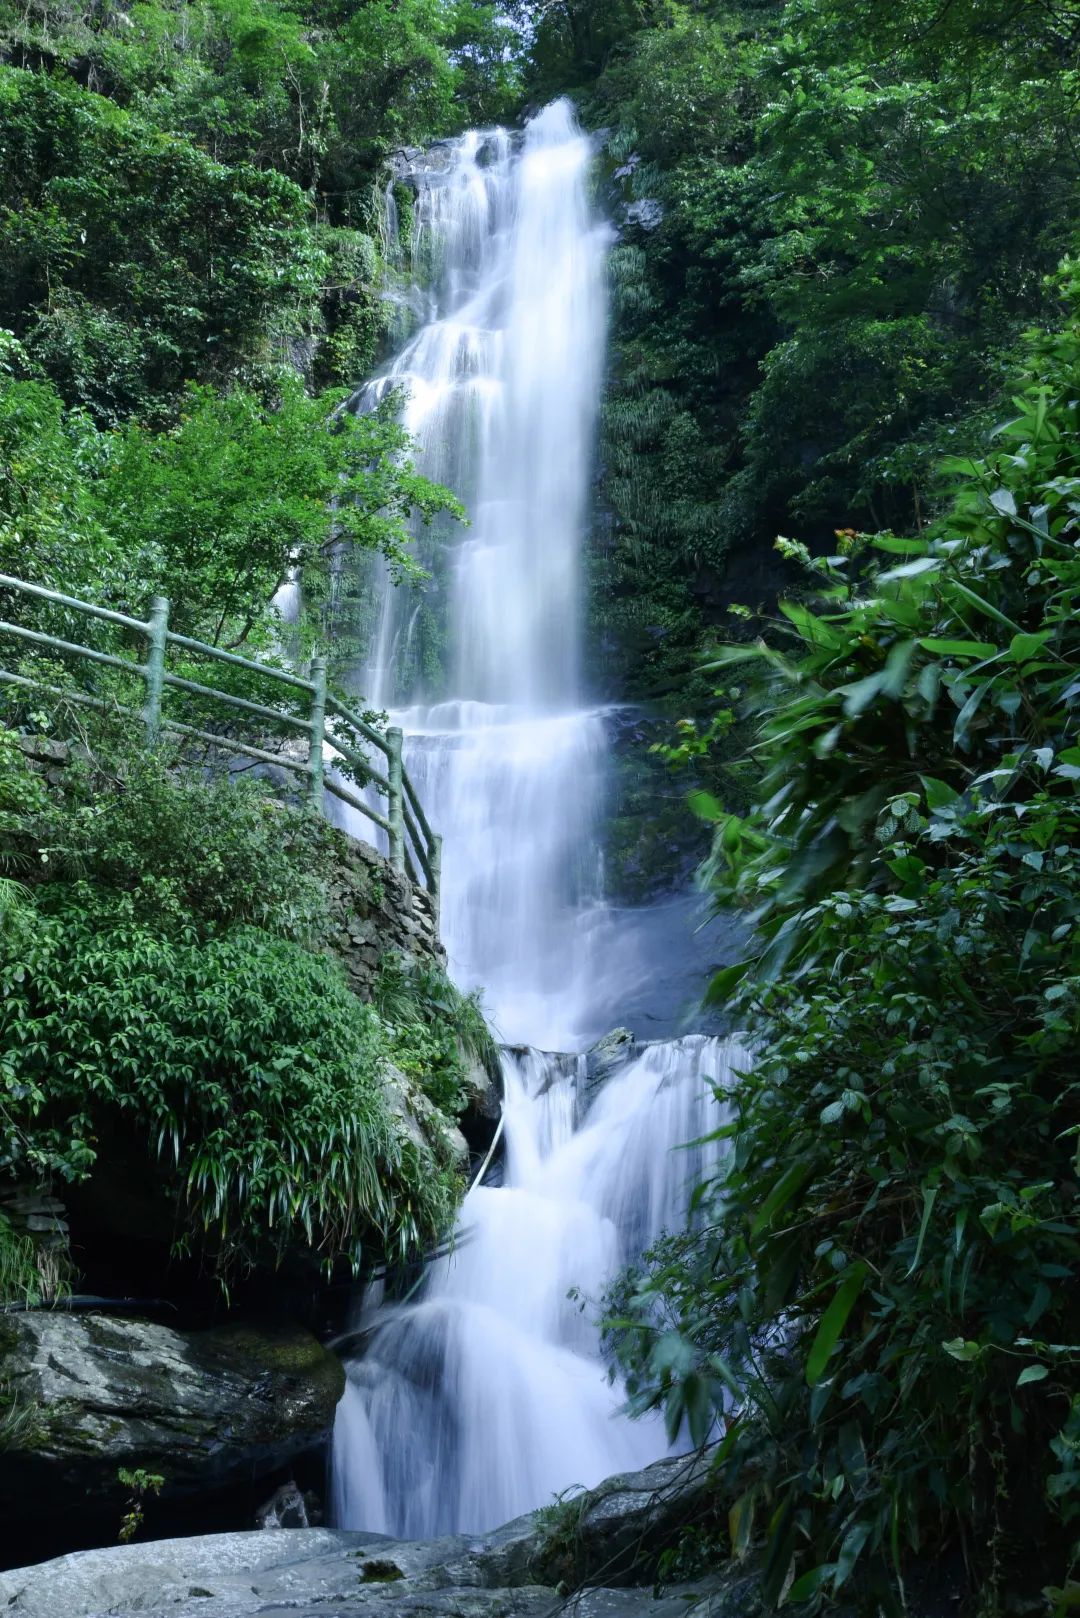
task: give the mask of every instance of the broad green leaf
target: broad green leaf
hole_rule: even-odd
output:
[[[695,1355],[692,1345],[677,1331],[668,1331],[658,1337],[652,1348],[650,1355],[650,1367],[658,1377],[668,1373],[681,1377],[689,1373],[695,1362]]]
[[[897,642],[892,648],[888,655],[883,673],[882,692],[887,695],[896,699],[902,694],[910,667],[916,650],[916,641]]]
[[[693,813],[701,819],[711,823],[728,821],[732,818],[722,804],[710,793],[700,789],[688,795],[687,801]]]
[[[844,712],[849,717],[859,717],[885,689],[887,677],[883,670],[839,689],[844,696]]]
[[[726,1004],[731,995],[745,977],[752,964],[748,959],[720,969],[715,973],[710,981],[705,998],[705,1003],[709,1005]]]
[[[960,794],[943,782],[933,777],[922,775],[920,779],[924,789],[928,808],[933,813],[937,813],[956,804],[960,799]]]
[[[847,1581],[870,1535],[871,1527],[870,1523],[855,1523],[850,1527],[845,1535],[837,1561],[832,1585],[834,1593]]]
[[[799,631],[807,641],[833,649],[846,645],[846,637],[844,633],[834,628],[802,604],[782,599],[778,604],[780,610]]]
[[[684,1378],[683,1385],[683,1399],[690,1441],[698,1449],[706,1442],[715,1419],[715,1412],[708,1382],[700,1373],[694,1372]]]
[[[958,594],[993,620],[1016,633],[1022,633],[1021,627],[1005,615],[995,606],[977,593],[969,586],[958,581],[953,581],[952,586]]]
[[[980,659],[989,658],[997,653],[998,647],[992,643],[984,641],[927,637],[921,637],[918,643],[925,650],[944,656],[972,657]]]
[[[866,1272],[862,1266],[857,1266],[842,1282],[821,1319],[807,1359],[805,1378],[811,1388],[821,1379],[836,1344],[862,1290]]]
[[[958,1337],[957,1338],[943,1342],[942,1347],[951,1357],[963,1363],[970,1363],[979,1357],[982,1351],[980,1345],[976,1342]]]
[[[1052,631],[1047,630],[1036,633],[1019,633],[1013,636],[1009,649],[1009,655],[1013,661],[1021,664],[1029,661],[1040,653],[1050,638]]]
[[[930,572],[939,571],[942,563],[938,557],[923,556],[911,562],[885,572],[880,575],[881,582],[914,577]]]
[[[1026,1367],[1020,1374],[1017,1380],[1016,1386],[1020,1387],[1045,1380],[1049,1375],[1049,1367],[1039,1364]]]
[[[835,1564],[823,1563],[803,1574],[793,1583],[787,1593],[787,1603],[794,1603],[806,1600],[815,1595],[826,1585],[835,1573]]]
[[[876,535],[872,542],[873,548],[889,554],[910,555],[920,555],[926,552],[926,541],[892,535]]]
[[[751,1227],[751,1240],[757,1236],[770,1225],[775,1217],[800,1190],[812,1173],[813,1165],[811,1161],[804,1159],[793,1164],[782,1174],[769,1193]]]

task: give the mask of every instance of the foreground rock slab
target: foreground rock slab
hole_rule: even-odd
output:
[[[585,1618],[684,1618],[690,1608],[685,1589],[655,1601],[650,1590],[593,1588],[568,1601],[552,1587],[522,1582],[509,1586],[490,1582],[513,1568],[534,1538],[530,1518],[483,1539],[454,1538],[406,1544],[379,1536],[322,1529],[265,1531],[205,1536],[89,1551],[0,1575],[0,1608],[20,1618],[201,1618],[252,1618],[289,1613],[296,1618],[355,1618],[397,1615],[438,1618],[549,1618],[567,1610]]]
[[[584,1618],[741,1618],[738,1584],[728,1579],[675,1588],[654,1599],[652,1589],[615,1584],[634,1570],[630,1549],[665,1538],[692,1513],[705,1485],[705,1469],[700,1462],[678,1460],[620,1477],[581,1497],[572,1523],[577,1577],[587,1586],[569,1597],[560,1579],[564,1536],[530,1514],[483,1536],[452,1536],[424,1542],[399,1542],[381,1535],[316,1528],[220,1534],[97,1549],[0,1574],[0,1609],[16,1618],[285,1618],[380,1618],[553,1618],[564,1613]]]

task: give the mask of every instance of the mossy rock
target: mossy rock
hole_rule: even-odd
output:
[[[8,1345],[0,1369],[8,1406],[34,1407],[37,1420],[18,1425],[0,1456],[0,1487],[32,1473],[38,1487],[46,1483],[70,1501],[123,1495],[118,1470],[141,1468],[165,1477],[167,1495],[192,1494],[270,1473],[327,1440],[345,1380],[341,1363],[308,1332],[293,1324],[242,1322],[196,1333],[182,1333],[149,1321],[103,1315],[40,1311],[18,1317],[4,1330]]]

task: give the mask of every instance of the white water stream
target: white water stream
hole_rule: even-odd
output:
[[[370,401],[400,387],[422,471],[455,487],[472,521],[455,540],[444,579],[450,695],[400,690],[397,672],[416,622],[417,603],[387,583],[364,690],[405,728],[408,769],[445,846],[442,932],[456,981],[480,986],[500,1036],[533,1047],[505,1058],[506,1122],[502,1185],[475,1189],[463,1206],[459,1247],[430,1271],[417,1302],[369,1309],[366,1355],[351,1366],[334,1438],[334,1510],[341,1525],[416,1537],[490,1528],[576,1484],[586,1485],[665,1453],[663,1431],[617,1414],[623,1396],[602,1367],[593,1311],[567,1299],[573,1287],[595,1302],[619,1266],[685,1216],[687,1190],[703,1168],[702,1149],[680,1149],[717,1122],[709,1085],[723,1085],[739,1053],[725,1041],[697,1036],[643,1048],[590,1095],[585,1058],[544,1053],[579,1050],[594,1036],[602,985],[641,966],[630,961],[604,901],[598,832],[606,753],[604,714],[584,704],[580,669],[582,565],[605,337],[604,259],[610,235],[590,202],[591,144],[563,101],[534,118],[519,141],[503,132],[472,133],[432,150],[419,174],[413,258],[438,264],[419,331],[364,395]]]

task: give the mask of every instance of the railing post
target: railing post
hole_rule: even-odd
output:
[[[312,658],[311,669],[311,679],[314,686],[310,718],[309,773],[309,799],[312,809],[319,813],[324,811],[324,747],[327,669],[325,656]]]
[[[439,931],[441,907],[441,887],[442,835],[434,834],[429,851],[430,865],[430,893],[436,937]]]
[[[160,735],[165,663],[170,605],[168,598],[156,596],[152,599],[150,616],[147,628],[149,644],[145,667],[146,695],[143,714],[147,746],[152,749],[157,745]]]
[[[391,864],[395,871],[405,874],[405,843],[403,789],[403,766],[402,759],[403,733],[399,727],[391,727],[385,732],[389,750],[388,759],[388,773],[389,789],[388,818],[390,823],[389,844],[389,855]]]

